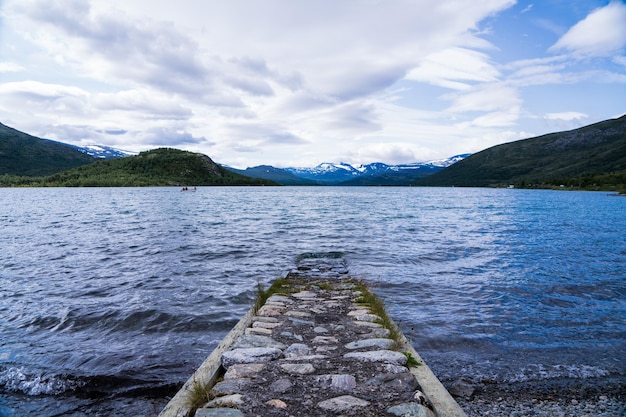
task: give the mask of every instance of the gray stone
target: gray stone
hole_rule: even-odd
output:
[[[217,398],[207,403],[206,407],[208,408],[226,406],[224,407],[229,407],[235,405],[240,405],[244,403],[243,396],[240,394],[232,394],[234,395],[229,395]]]
[[[372,322],[376,322],[381,320],[382,319],[378,316],[373,314],[367,313],[363,314],[359,314],[354,316],[356,320],[361,321]]]
[[[365,328],[381,328],[384,327],[380,324],[367,321],[355,321],[354,324]]]
[[[257,315],[260,316],[265,316],[274,317],[282,315],[282,310],[284,310],[284,308],[280,308],[276,306],[268,305],[264,305],[258,310]]]
[[[288,304],[293,302],[294,301],[290,298],[286,296],[277,295],[273,295],[269,297],[266,302],[275,302],[284,303]]]
[[[259,335],[242,335],[235,344],[234,348],[244,348],[263,347],[280,349],[284,349],[287,347],[285,345],[267,336]]]
[[[406,365],[407,361],[407,357],[403,354],[399,352],[388,350],[377,350],[375,351],[355,352],[351,352],[344,355],[344,358],[349,358],[362,361],[369,362],[379,362],[390,363],[400,365]]]
[[[315,323],[313,321],[300,319],[293,317],[288,317],[291,322],[296,325],[308,325],[313,326]]]
[[[383,328],[378,328],[371,330],[371,332],[363,336],[370,338],[387,338],[389,337],[391,333],[389,329]],[[362,328],[363,332],[365,333],[371,329]]]
[[[301,374],[299,375],[310,374],[316,371],[313,365],[309,363],[286,363],[279,366],[285,371],[292,374]]]
[[[195,416],[198,417],[244,417],[244,415],[241,411],[231,408],[201,408],[196,411]]]
[[[251,380],[247,378],[237,378],[233,379],[225,379],[215,384],[212,389],[212,393],[216,396],[223,396],[227,395],[236,394],[244,391],[245,387],[250,384]]]
[[[276,323],[277,323],[280,321],[279,319],[275,317],[263,316],[254,316],[252,320],[254,322]]]
[[[311,313],[302,311],[290,310],[286,312],[285,311],[284,315],[290,317],[295,317],[302,318],[311,317]]]
[[[416,403],[410,402],[412,403],[404,403],[387,409],[387,413],[400,417],[435,417],[435,414],[428,408]]]
[[[329,375],[322,375],[315,378],[322,388],[329,388],[341,391],[350,391],[356,388],[356,380],[354,376],[346,374],[333,374]]]
[[[383,368],[386,372],[395,374],[407,372],[407,367],[393,364],[385,364]]]
[[[253,377],[265,367],[265,364],[259,363],[255,364],[236,364],[229,367],[224,376],[224,380],[243,378],[249,378]]]
[[[301,291],[301,292],[293,294],[291,296],[299,299],[315,299],[317,298],[317,294],[313,292],[309,291]]]
[[[318,405],[322,409],[333,412],[340,412],[350,410],[354,408],[360,408],[368,406],[369,402],[349,395],[345,395],[320,402]]]
[[[366,382],[365,385],[371,385],[379,387],[383,390],[398,392],[413,392],[419,385],[414,375],[409,372],[404,372],[402,373],[384,373],[377,375]]]
[[[476,388],[475,386],[469,379],[461,377],[453,382],[448,391],[452,396],[470,399],[474,393]]]
[[[346,348],[351,350],[355,349],[372,348],[386,349],[390,349],[394,348],[396,344],[393,340],[389,339],[381,338],[374,338],[370,339],[366,339],[353,342],[349,343],[345,345]]]
[[[314,328],[313,331],[318,334],[323,333],[328,333],[328,330],[326,328],[319,326],[318,326]]]
[[[255,327],[257,328],[246,328],[245,330],[245,334],[248,335],[256,335],[271,336],[272,334],[272,330],[265,328]]]
[[[293,385],[289,379],[285,378],[280,378],[282,379],[277,380],[270,385],[270,390],[274,392],[280,393],[284,393],[290,391]]]
[[[290,332],[286,332],[285,330],[285,332],[281,332],[281,336],[293,338],[299,341],[303,341],[303,337],[300,335],[294,334]]]
[[[311,341],[315,344],[322,343],[320,344],[325,344],[338,343],[338,342],[337,338],[330,336],[317,336]]]
[[[310,355],[311,352],[311,348],[305,344],[299,343],[295,343],[291,345],[284,351],[284,355],[286,359],[296,358],[298,357]]]
[[[275,348],[268,348],[255,347],[251,348],[238,348],[223,353],[221,359],[222,365],[227,368],[234,364],[251,363],[265,363],[277,359],[282,356],[282,350]]]
[[[272,329],[277,327],[281,325],[281,323],[279,322],[273,322],[275,323],[270,322],[258,321],[254,321],[252,325],[253,328],[259,328]]]

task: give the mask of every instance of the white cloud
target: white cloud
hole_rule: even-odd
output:
[[[562,120],[569,121],[579,119],[583,119],[589,117],[586,114],[577,112],[563,112],[559,113],[549,113],[545,115],[545,118],[549,120]]]
[[[19,72],[24,70],[24,67],[16,63],[10,62],[0,62],[0,73]]]
[[[454,47],[433,53],[426,57],[419,66],[414,69],[405,77],[410,80],[426,82],[448,88],[462,90],[472,87],[468,82],[492,82],[497,80],[500,75],[499,71],[492,65],[487,54],[466,48]]]
[[[569,29],[550,49],[552,52],[564,51],[568,51],[579,57],[611,56],[623,50],[626,45],[626,5],[620,1],[613,1],[605,7],[595,10],[582,20]]]

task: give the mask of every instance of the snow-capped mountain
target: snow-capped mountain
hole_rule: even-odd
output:
[[[433,174],[469,156],[469,154],[460,154],[445,159],[406,164],[390,165],[379,162],[362,165],[353,166],[347,163],[322,163],[312,168],[284,168],[284,170],[296,176],[322,184],[335,184],[344,183],[348,184],[352,183],[355,185],[367,183],[395,183],[406,182],[421,177]],[[380,177],[380,181],[371,181],[376,177]]]
[[[95,158],[102,159],[109,159],[137,155],[137,153],[123,150],[111,147],[99,145],[93,145],[81,146],[71,145],[80,151],[91,156]]]

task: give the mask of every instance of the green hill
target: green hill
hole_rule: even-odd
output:
[[[71,146],[56,142],[39,138],[26,134],[0,123],[0,175],[31,176],[42,176],[49,175],[87,164],[93,163],[96,159],[83,153]]]
[[[267,180],[252,178],[234,173],[216,164],[206,155],[168,148],[160,148],[140,153],[136,156],[98,161],[92,164],[80,167],[44,178],[39,184],[43,186],[199,186],[258,185],[276,185],[276,183]]]
[[[554,133],[495,146],[474,154],[463,160],[431,176],[417,181],[415,185],[440,186],[504,186],[508,185],[544,187],[564,185],[586,188],[620,189],[626,185],[626,115],[616,119],[612,119],[570,131]]]

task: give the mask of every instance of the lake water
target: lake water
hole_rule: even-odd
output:
[[[109,416],[155,416],[171,396],[251,306],[258,282],[266,285],[287,273],[301,253],[337,251],[344,253],[353,276],[366,280],[383,300],[389,312],[436,374],[447,384],[462,376],[477,382],[516,383],[549,381],[626,380],[626,199],[601,193],[496,189],[323,187],[200,188],[194,192],[180,192],[179,188],[0,189],[0,416]]]

